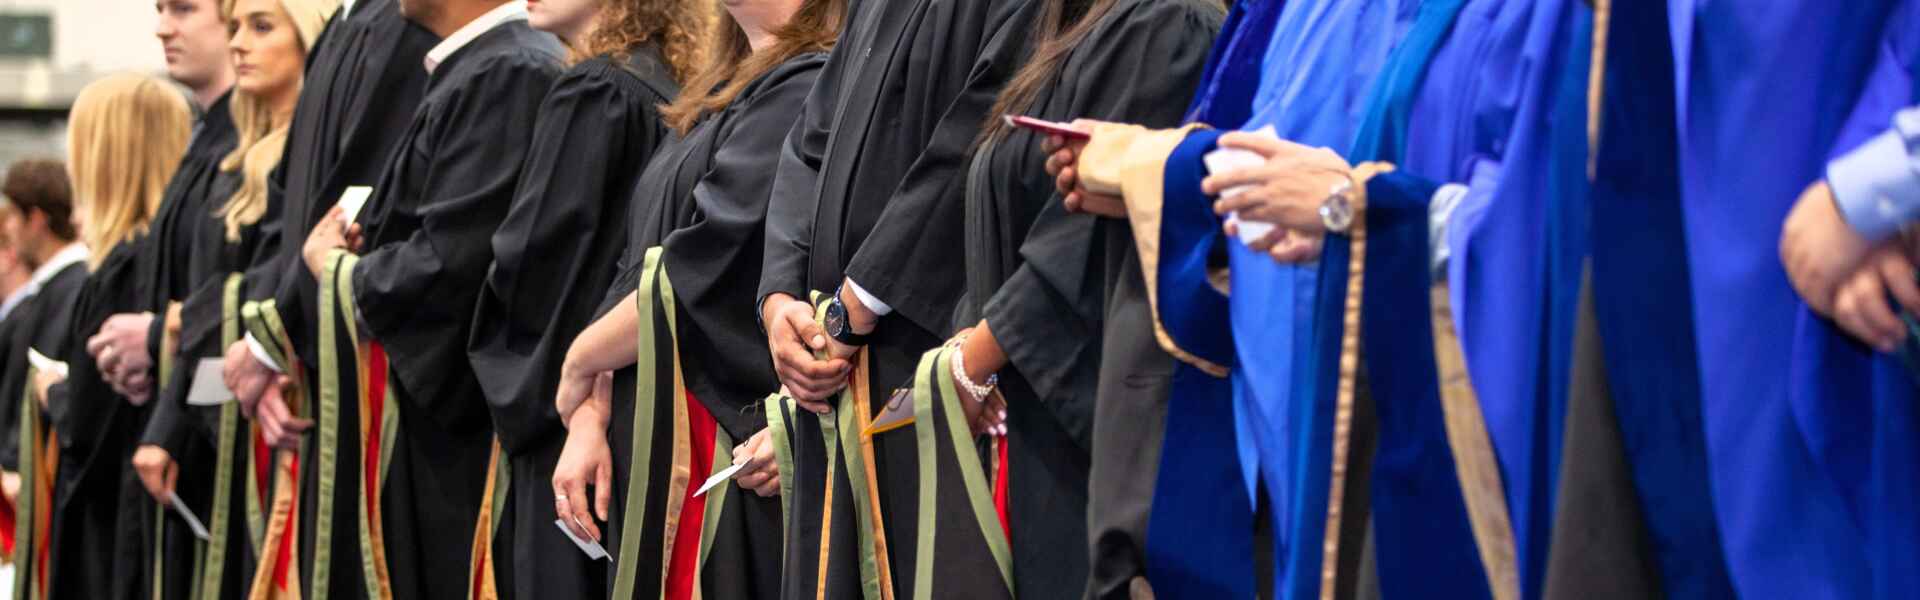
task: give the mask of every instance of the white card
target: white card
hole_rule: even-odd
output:
[[[235,397],[226,386],[223,377],[223,361],[219,358],[200,359],[195,368],[186,403],[195,406],[215,406],[232,401]]]
[[[576,546],[592,560],[599,560],[606,559],[609,555],[600,543],[590,540],[585,540],[576,535],[572,529],[566,526],[563,520],[557,519],[553,522]]]
[[[1203,163],[1207,166],[1209,174],[1219,174],[1234,170],[1259,166],[1266,160],[1255,152],[1239,149],[1218,149],[1203,155]],[[1244,243],[1251,243],[1265,236],[1274,229],[1274,225],[1267,222],[1239,218],[1237,213],[1229,213],[1228,220],[1238,223],[1238,238]],[[1226,198],[1233,197],[1247,190],[1248,186],[1242,185],[1221,191],[1221,197]],[[1279,139],[1274,128],[1270,125],[1248,133]]]
[[[55,373],[62,377],[66,377],[70,371],[67,363],[50,358],[36,349],[29,347],[28,352],[28,359],[30,364],[39,371]]]
[[[373,189],[367,186],[350,186],[344,190],[337,204],[342,210],[342,225],[349,225],[355,222],[358,214],[371,196]]]
[[[743,463],[730,466],[710,476],[695,493],[693,497],[699,497],[718,485],[727,481],[736,473],[744,467],[748,463]]]
[[[169,492],[168,500],[172,507],[188,524],[195,536],[203,540],[210,540],[210,534],[202,523],[190,510],[178,496],[175,492]]]

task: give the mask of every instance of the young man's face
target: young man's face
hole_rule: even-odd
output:
[[[201,89],[225,78],[229,68],[228,26],[219,13],[217,0],[158,0],[156,7],[158,17],[155,32],[163,47],[169,77],[190,88]]]

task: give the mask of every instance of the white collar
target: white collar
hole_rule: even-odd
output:
[[[343,20],[351,15],[351,12],[355,3],[355,0],[343,0],[340,2],[339,19]]]
[[[524,0],[512,0],[496,7],[458,29],[431,49],[424,58],[425,70],[431,75],[436,68],[450,57],[482,34],[504,23],[527,18],[527,10]]]
[[[33,292],[28,284],[24,284],[6,296],[4,300],[0,300],[0,320],[4,320],[26,298],[30,296]]]
[[[33,293],[37,293],[45,283],[67,267],[85,260],[88,256],[89,250],[82,242],[71,242],[60,250],[47,261],[34,271],[27,286]]]

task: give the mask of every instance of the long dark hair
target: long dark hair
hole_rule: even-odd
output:
[[[802,53],[824,51],[832,48],[847,11],[847,0],[805,0],[785,24],[771,32],[776,42],[759,52],[754,52],[745,33],[731,15],[723,11],[714,23],[704,65],[689,79],[674,102],[661,108],[662,119],[673,129],[684,135],[703,115],[725,108],[753,80],[789,59]]]
[[[634,49],[649,42],[657,45],[676,81],[684,83],[701,60],[700,30],[713,21],[714,2],[707,0],[604,0],[600,23],[587,39],[575,58],[608,55],[623,63]]]
[[[1005,136],[1008,128],[1002,117],[1031,110],[1044,88],[1052,83],[1062,69],[1074,49],[1086,41],[1101,18],[1113,9],[1118,0],[1047,0],[1042,13],[1030,32],[1032,54],[1027,62],[1002,89],[977,140],[983,142]]]

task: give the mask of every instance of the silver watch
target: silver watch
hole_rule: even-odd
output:
[[[1332,186],[1317,210],[1325,230],[1337,234],[1345,234],[1352,224],[1353,212],[1351,196],[1353,185],[1351,178],[1344,177]]]

